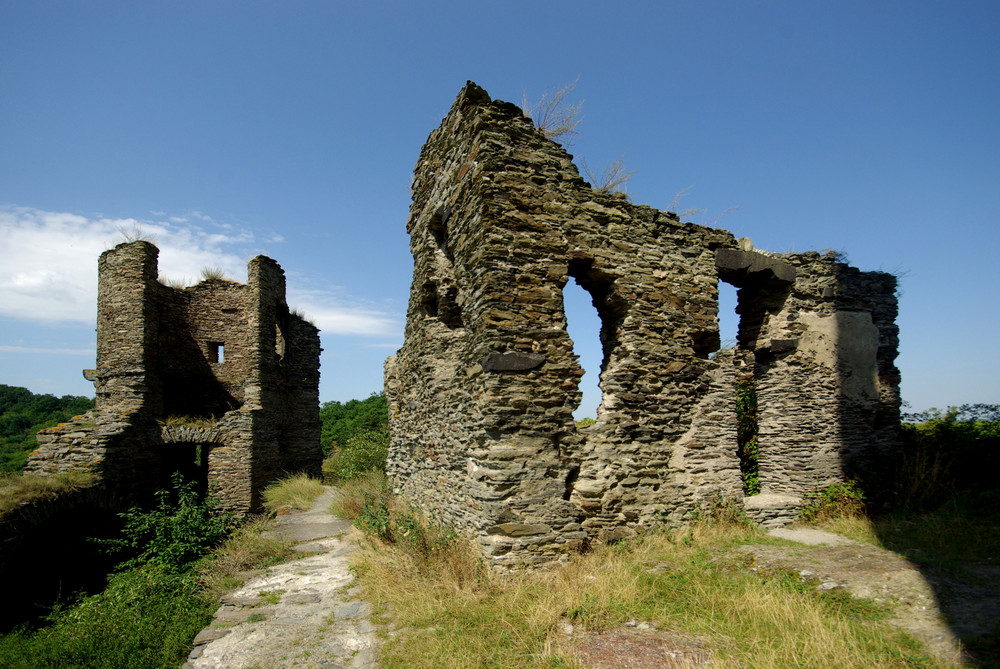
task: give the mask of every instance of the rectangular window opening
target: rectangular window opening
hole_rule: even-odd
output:
[[[217,342],[209,342],[208,346],[209,362],[214,363],[224,363],[225,361],[224,344]]]

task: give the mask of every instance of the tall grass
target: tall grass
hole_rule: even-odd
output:
[[[281,480],[267,487],[263,492],[264,504],[267,509],[273,512],[283,508],[289,508],[301,510],[306,510],[310,509],[314,501],[322,494],[324,489],[321,481],[310,477],[305,474],[297,474]]]
[[[368,598],[383,611],[391,611],[398,633],[386,642],[382,656],[384,667],[576,667],[569,640],[557,632],[568,623],[580,630],[612,630],[631,620],[646,621],[655,629],[697,637],[711,650],[716,667],[864,667],[941,666],[912,639],[885,623],[886,610],[839,595],[821,595],[800,582],[797,575],[779,572],[763,576],[750,573],[724,556],[733,545],[762,539],[758,530],[745,524],[699,523],[679,532],[651,534],[575,557],[557,569],[501,574],[484,566],[474,546],[454,537],[434,551],[416,549],[391,528],[401,528],[406,506],[388,496],[388,486],[373,475],[346,491],[339,505],[363,528],[365,514],[385,518],[389,539],[369,530],[372,540],[358,554],[357,572]]]

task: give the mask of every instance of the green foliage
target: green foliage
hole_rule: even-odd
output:
[[[697,522],[706,522],[718,525],[739,525],[751,528],[757,528],[756,523],[748,517],[742,505],[732,498],[718,496],[706,504],[701,505],[694,515],[693,520]]]
[[[856,481],[848,481],[841,483],[837,483],[807,495],[799,517],[806,522],[818,522],[842,518],[859,518],[865,516],[865,495]]]
[[[145,564],[155,565],[167,571],[179,572],[224,540],[231,529],[231,518],[217,510],[217,501],[210,497],[204,500],[200,499],[193,482],[184,482],[180,474],[176,472],[172,478],[173,490],[157,490],[155,507],[147,511],[136,506],[121,515],[125,522],[122,539],[105,541],[112,551],[133,553],[137,556],[124,563],[129,567]]]
[[[348,438],[345,446],[336,448],[330,456],[324,463],[324,469],[334,474],[337,481],[345,481],[355,479],[369,471],[385,471],[388,448],[390,437],[387,425],[376,429],[361,431]]]
[[[388,412],[386,399],[383,393],[375,393],[363,400],[351,400],[343,404],[335,401],[323,403],[320,410],[320,417],[322,425],[321,439],[323,447],[324,457],[328,457],[335,447],[346,445],[351,436],[363,431],[380,429],[388,426]]]
[[[210,622],[216,603],[203,594],[195,577],[189,573],[177,573],[150,565],[114,575],[103,592],[83,599],[75,606],[52,613],[49,626],[33,631],[22,629],[0,638],[0,666],[12,669],[62,669],[71,668],[104,669],[156,669],[180,665],[190,650],[193,636]]]
[[[575,426],[582,428],[588,427],[595,424],[596,420],[593,418],[588,417],[579,420],[575,422]]]
[[[93,400],[85,397],[68,395],[58,398],[49,394],[35,395],[25,388],[0,384],[0,471],[9,472],[18,472],[24,469],[28,454],[38,446],[34,435],[40,430],[70,420],[73,416],[82,414],[93,408]]]
[[[737,441],[744,493],[749,496],[760,494],[759,470],[758,413],[756,390],[752,379],[744,379],[737,382],[736,389]]]
[[[1000,490],[995,473],[1000,466],[1000,405],[968,404],[950,408],[945,412],[935,409],[916,414],[904,414],[902,461],[897,468],[891,505],[909,509],[926,509],[938,506],[960,494],[966,497],[976,497],[976,505],[985,513],[1000,511]]]
[[[355,526],[369,536],[402,549],[412,558],[419,561],[426,561],[441,551],[451,548],[456,537],[451,531],[444,531],[427,521],[420,511],[394,496],[384,473],[372,471],[341,489],[342,496],[335,505],[334,512],[351,520]]]

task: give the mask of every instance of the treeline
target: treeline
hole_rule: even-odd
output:
[[[996,473],[1000,463],[1000,404],[967,404],[951,407],[945,411],[934,409],[917,413],[904,413],[902,462],[898,463],[899,485],[895,502],[912,509],[933,508],[947,501],[957,501],[975,508],[977,512],[1000,513],[1000,483]]]
[[[37,447],[35,435],[39,430],[64,422],[93,408],[95,402],[91,398],[67,395],[59,397],[49,394],[34,394],[25,388],[0,384],[0,472],[18,472],[22,470],[31,451]]]
[[[320,412],[322,427],[321,438],[324,457],[324,470],[332,473],[335,479],[341,481],[355,478],[370,470],[384,470],[389,441],[387,401],[383,393],[375,393],[363,400],[350,400],[344,403],[334,401],[323,403]]]

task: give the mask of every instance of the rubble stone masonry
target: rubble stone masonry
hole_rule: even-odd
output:
[[[594,541],[615,539],[661,523],[677,524],[716,499],[743,500],[736,441],[735,386],[737,375],[754,377],[759,398],[761,495],[746,504],[748,511],[764,523],[784,522],[808,492],[845,478],[897,444],[899,418],[895,278],[888,274],[854,270],[830,254],[765,254],[724,230],[681,222],[675,214],[628,202],[623,196],[596,191],[580,177],[570,155],[539,132],[517,106],[496,100],[470,81],[422,149],[412,186],[413,201],[407,225],[414,265],[404,344],[384,367],[392,437],[387,469],[398,490],[440,520],[474,537],[495,565],[549,563]],[[601,402],[595,426],[577,427],[572,414],[579,404],[581,368],[566,329],[562,288],[574,280],[589,293],[602,324]],[[740,330],[736,350],[719,351],[718,281],[739,287]]]
[[[239,515],[261,508],[261,490],[284,473],[301,472],[320,477],[321,458],[318,390],[320,345],[318,329],[287,309],[284,274],[276,262],[262,255],[249,261],[247,285],[223,279],[209,279],[187,289],[172,288],[157,281],[157,247],[145,241],[118,245],[100,256],[97,331],[96,405],[92,412],[38,434],[39,449],[32,453],[25,471],[48,474],[78,468],[97,472],[103,485],[129,498],[141,497],[168,483],[171,472],[180,471],[194,476],[220,496],[223,506]]]

